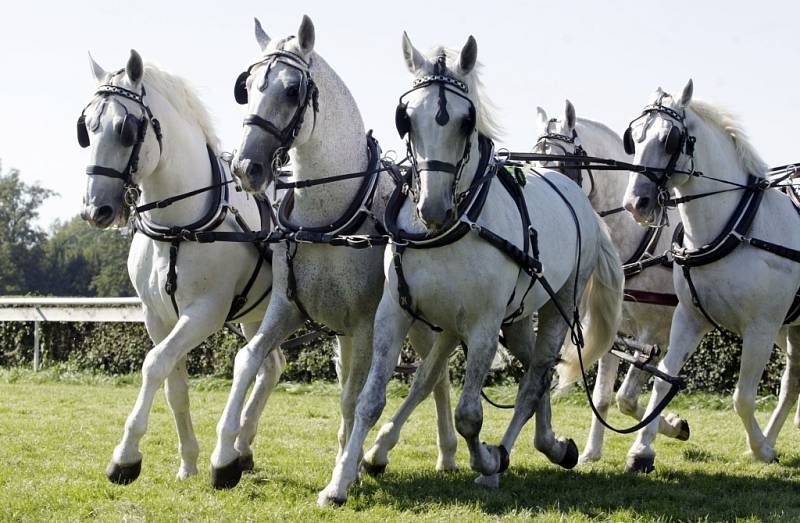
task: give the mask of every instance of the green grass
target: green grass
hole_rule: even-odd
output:
[[[0,521],[65,521],[94,519],[102,521],[316,521],[320,520],[417,521],[539,520],[556,521],[800,520],[800,454],[797,429],[787,424],[778,445],[781,465],[756,465],[743,457],[744,431],[727,397],[697,394],[677,399],[672,409],[690,419],[693,439],[684,443],[658,438],[656,472],[648,476],[623,475],[622,468],[631,436],[608,435],[603,463],[568,471],[558,469],[532,448],[532,425],[520,437],[500,490],[488,491],[474,485],[463,440],[458,442],[461,472],[442,475],[434,471],[436,452],[432,402],[425,402],[406,427],[386,474],[377,480],[367,476],[351,489],[351,496],[345,508],[321,510],[315,506],[316,494],[327,483],[335,456],[339,397],[333,384],[282,385],[270,400],[255,447],[256,473],[245,476],[237,489],[215,492],[209,485],[208,458],[214,443],[214,428],[226,397],[227,382],[206,378],[192,382],[192,412],[201,447],[200,476],[179,483],[174,478],[178,462],[172,418],[160,394],[154,407],[148,433],[142,442],[144,457],[142,477],[126,488],[108,483],[102,473],[137,393],[136,379],[51,372],[43,374],[0,370]],[[589,410],[581,396],[575,393],[554,405],[554,426],[559,434],[573,437],[582,447],[589,424]],[[485,406],[484,440],[497,442],[511,413]],[[393,384],[387,413],[397,409],[406,388]],[[774,399],[760,403],[758,420],[765,422]],[[491,394],[500,399],[512,397],[511,387],[493,388]],[[616,413],[611,420],[620,424],[629,422]]]

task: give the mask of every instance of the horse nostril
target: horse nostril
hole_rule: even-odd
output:
[[[245,175],[250,176],[259,176],[263,174],[263,166],[259,163],[254,162],[250,162],[246,167],[245,171]]]
[[[639,211],[645,210],[650,207],[649,206],[650,202],[650,198],[648,197],[641,197],[637,198],[634,204],[635,209]]]
[[[100,207],[96,210],[94,218],[96,222],[100,223],[104,223],[108,221],[113,218],[114,209],[109,205],[105,205]]]

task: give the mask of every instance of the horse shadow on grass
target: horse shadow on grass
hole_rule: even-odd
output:
[[[681,472],[662,469],[648,476],[588,471],[572,472],[546,468],[516,470],[512,468],[504,475],[499,490],[488,490],[474,484],[475,473],[466,471],[445,475],[431,471],[387,473],[378,479],[365,478],[351,490],[352,495],[348,503],[356,508],[373,506],[390,500],[394,508],[420,513],[446,506],[475,506],[485,514],[495,516],[511,515],[522,511],[535,512],[554,510],[564,515],[579,513],[589,517],[607,517],[614,512],[623,511],[635,519],[639,517],[669,520],[686,520],[729,521],[736,518],[755,517],[761,520],[800,520],[800,482],[788,478],[735,476],[721,473]]]

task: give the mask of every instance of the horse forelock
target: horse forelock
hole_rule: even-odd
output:
[[[465,83],[469,90],[468,96],[475,106],[477,118],[476,127],[477,131],[490,139],[497,140],[504,132],[497,119],[497,109],[495,105],[486,93],[486,90],[480,78],[480,72],[483,66],[479,60],[474,67],[467,75],[462,73],[459,66],[461,50],[438,46],[423,54],[426,59],[421,70],[416,72],[418,76],[433,74],[439,58],[443,53],[445,57],[446,69],[444,73]]]

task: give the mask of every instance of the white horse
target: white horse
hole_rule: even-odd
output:
[[[789,321],[786,369],[784,373],[780,401],[763,434],[754,415],[757,387],[775,341],[800,285],[800,263],[757,247],[767,241],[793,250],[800,248],[797,211],[787,196],[776,190],[762,190],[766,167],[736,120],[728,113],[711,104],[692,99],[693,85],[690,79],[678,100],[658,89],[640,117],[633,121],[626,135],[628,149],[635,149],[635,164],[666,169],[667,173],[631,174],[624,204],[640,224],[651,224],[667,194],[680,198],[678,208],[685,231],[681,246],[673,247],[675,258],[674,284],[680,301],[673,315],[669,350],[658,368],[674,376],[694,351],[704,335],[717,324],[740,335],[743,340],[739,378],[734,395],[734,407],[745,426],[749,451],[754,459],[768,463],[775,460],[774,444],[800,388],[796,372],[800,366],[798,320]],[[658,427],[655,421],[640,431],[628,454],[627,471],[652,471],[655,455],[652,445]],[[648,411],[666,394],[667,384],[657,378]],[[709,192],[716,194],[693,199],[691,196]]]
[[[134,222],[137,232],[132,239],[127,270],[144,307],[146,329],[155,344],[144,360],[140,394],[126,422],[123,439],[115,449],[106,473],[111,482],[127,484],[139,477],[142,458],[138,443],[145,433],[154,394],[164,382],[166,397],[176,422],[181,460],[177,476],[181,480],[197,473],[198,446],[190,418],[186,362],[187,353],[220,328],[227,319],[241,322],[245,335],[252,336],[266,308],[272,281],[270,265],[253,246],[244,244],[203,244],[180,242],[179,249],[170,241],[159,241],[175,236],[171,229],[241,231],[240,221],[260,229],[261,220],[254,198],[221,186],[160,208],[141,213]],[[230,179],[218,158],[219,146],[207,112],[194,91],[184,80],[143,62],[134,50],[125,69],[109,73],[90,59],[98,90],[78,121],[78,134],[81,145],[89,148],[90,163],[82,216],[96,227],[128,224],[128,205],[162,200]],[[244,416],[237,447],[243,460],[252,462],[251,444],[263,405],[286,363],[279,349],[264,363]],[[231,310],[235,299],[239,308]],[[178,256],[171,262],[171,252]]]
[[[589,119],[577,118],[573,104],[567,99],[563,117],[550,119],[541,107],[537,108],[538,137],[533,152],[574,155],[580,147],[589,156],[629,161],[631,157],[625,153],[620,136],[603,124]],[[626,290],[634,290],[624,303],[620,331],[644,344],[667,348],[673,306],[660,304],[636,302],[636,291],[644,291],[656,298],[663,298],[674,293],[671,267],[661,264],[656,264],[626,278]],[[627,213],[618,212],[607,215],[604,220],[623,263],[642,261],[661,254],[669,249],[674,228],[680,222],[676,211],[670,209],[665,222],[645,232]],[[589,172],[555,164],[561,162],[539,162],[540,166],[551,167],[561,171],[582,185],[593,207],[599,212],[614,210],[618,207],[628,182],[623,172],[605,171]],[[651,374],[631,366],[616,397],[620,411],[637,419],[643,418],[644,407],[639,404],[639,397]],[[607,417],[620,360],[608,353],[600,359],[593,394],[593,401],[602,416]],[[579,459],[581,464],[601,459],[605,428],[594,415],[585,449]],[[574,362],[577,355],[573,345],[568,344],[562,357],[572,364],[558,366],[558,390],[563,391],[580,379],[580,375],[572,371],[580,369]],[[661,417],[658,430],[667,436],[685,440],[689,435],[689,424],[673,413]]]
[[[347,86],[314,49],[315,31],[310,18],[304,17],[296,37],[271,40],[256,19],[256,37],[263,54],[236,82],[237,101],[248,104],[250,115],[246,118],[242,143],[233,167],[246,190],[259,193],[277,176],[274,169],[288,150],[292,161],[293,181],[300,183],[319,181],[340,174],[373,171],[367,176],[302,187],[288,193],[278,214],[283,231],[304,231],[300,234],[374,235],[382,229],[378,219],[395,184],[386,173],[375,172],[381,158],[377,144],[366,136],[359,110]],[[274,245],[274,290],[267,312],[257,334],[236,355],[232,390],[217,429],[218,441],[211,458],[215,487],[231,487],[238,481],[238,450],[234,444],[240,431],[239,419],[244,395],[264,357],[277,347],[277,342],[294,331],[310,318],[339,333],[342,369],[341,422],[339,433],[340,453],[351,431],[356,399],[365,381],[371,358],[374,316],[383,288],[382,248],[359,249],[293,240]],[[439,470],[455,470],[456,438],[449,406],[449,382],[446,369],[440,369],[435,394],[438,420]],[[433,334],[423,325],[408,333],[415,349],[424,357],[433,342]]]
[[[349,485],[357,479],[363,441],[382,413],[386,400],[386,387],[407,330],[424,322],[443,329],[434,347],[421,366],[409,396],[424,395],[446,365],[449,354],[460,340],[469,348],[464,387],[455,415],[457,429],[469,445],[471,467],[481,473],[481,483],[494,486],[509,463],[509,452],[526,421],[537,411],[535,445],[553,462],[569,467],[577,463],[577,450],[573,441],[556,438],[550,426],[549,381],[569,325],[558,309],[571,316],[588,283],[588,304],[599,320],[591,325],[606,334],[592,336],[600,345],[585,349],[587,365],[608,349],[618,326],[622,297],[622,270],[611,239],[578,186],[553,170],[517,181],[501,172],[496,180],[491,140],[497,131],[476,70],[477,44],[471,36],[461,52],[440,47],[423,56],[403,34],[403,50],[407,67],[415,78],[412,89],[402,96],[395,115],[398,131],[407,137],[413,167],[408,192],[411,200],[396,192],[386,219],[398,212],[391,229],[399,244],[387,249],[384,261],[387,282],[375,319],[375,343],[369,377],[358,399],[354,429],[326,488],[319,494],[318,504],[344,503]],[[482,444],[479,436],[483,418],[480,392],[493,359],[501,326],[510,350],[529,367],[519,386],[514,416],[499,447]],[[508,241],[502,249],[485,239],[491,232]],[[535,343],[530,315],[539,310],[539,330]],[[543,280],[531,276],[542,274],[555,292],[554,300],[545,290]],[[525,225],[528,213],[533,217],[530,230]],[[447,245],[426,249],[440,241]]]

